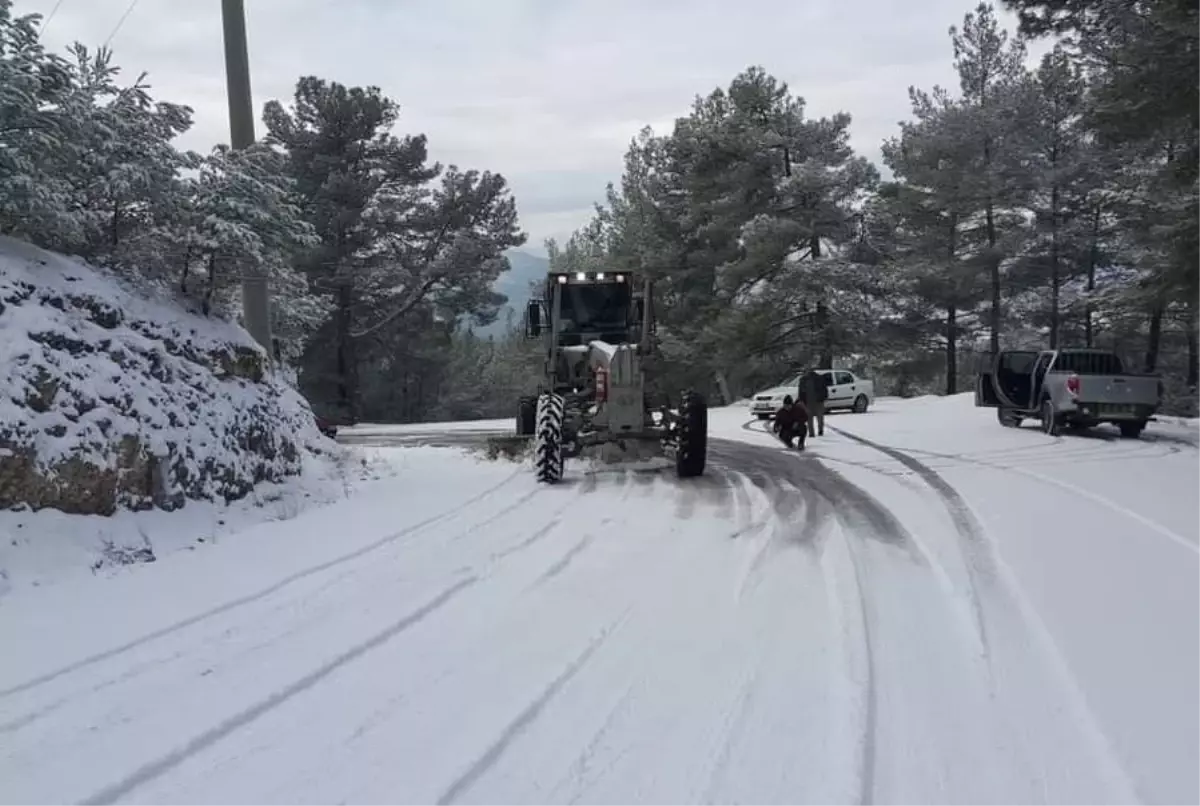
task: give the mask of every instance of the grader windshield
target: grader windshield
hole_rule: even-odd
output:
[[[631,286],[622,275],[610,279],[601,275],[592,275],[583,280],[572,277],[566,282],[559,282],[560,300],[560,325],[558,330],[562,344],[581,343],[597,338],[616,343],[628,340],[632,294]]]

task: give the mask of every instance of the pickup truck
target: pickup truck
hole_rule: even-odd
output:
[[[848,409],[856,413],[865,413],[875,397],[874,384],[872,380],[864,379],[849,371],[837,369],[823,369],[816,372],[829,377],[828,396],[825,406],[826,411],[833,409]],[[758,392],[752,399],[749,406],[751,413],[763,420],[770,419],[782,406],[783,398],[790,395],[794,400],[798,395],[802,373],[786,380],[778,386]]]
[[[1038,419],[1044,432],[1056,437],[1064,427],[1082,429],[1105,423],[1116,424],[1124,438],[1137,438],[1162,403],[1163,383],[1158,375],[1126,373],[1118,354],[1090,348],[1040,351],[1007,351],[985,356],[976,380],[975,406],[996,408],[1000,425],[1017,428],[1025,418]]]

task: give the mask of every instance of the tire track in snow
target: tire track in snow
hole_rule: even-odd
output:
[[[606,765],[596,770],[591,766],[595,753],[618,719],[624,715],[633,696],[635,685],[631,683],[626,686],[617,701],[607,713],[601,725],[597,728],[567,771],[565,778],[557,782],[550,790],[545,802],[564,802],[553,794],[570,782],[572,796],[564,801],[575,805],[618,761],[630,752],[628,746],[615,754]]]
[[[910,449],[912,453],[944,459],[954,459],[972,465],[1019,474],[1056,487],[1098,504],[1138,522],[1167,539],[1195,553],[1200,555],[1200,546],[1154,520],[1122,505],[1114,503],[1109,499],[1073,484],[1023,468],[1003,465],[979,459],[965,459],[960,456],[915,449]]]
[[[862,641],[864,679],[861,684],[863,701],[863,720],[860,728],[857,802],[864,804],[873,803],[876,793],[877,761],[878,690],[872,626],[864,581],[865,573],[851,534],[905,549],[908,557],[919,563],[923,557],[913,550],[913,541],[907,530],[884,505],[867,492],[819,461],[784,451],[766,451],[761,447],[722,441],[720,447],[735,461],[767,474],[784,477],[799,491],[807,485],[827,504],[830,521],[835,518],[845,526],[840,532],[840,540],[848,556],[854,587],[851,607],[858,612]],[[808,507],[810,522],[809,529],[819,529],[823,522],[818,505]]]
[[[703,796],[693,800],[708,803],[714,802],[720,780],[725,774],[730,764],[735,747],[735,740],[740,734],[747,718],[762,671],[761,656],[757,656],[752,666],[740,679],[734,699],[726,713],[721,729],[721,742],[707,776]]]
[[[482,500],[513,481],[522,472],[518,470],[454,508],[425,519],[355,550],[289,575],[269,586],[253,593],[242,596],[109,649],[97,653],[4,689],[0,689],[0,700],[52,681],[73,672],[112,658],[156,640],[263,599],[297,582],[372,553],[405,537],[409,537],[458,514],[465,508]]]
[[[440,806],[452,803],[461,795],[467,791],[501,759],[505,752],[536,719],[559,692],[586,664],[605,641],[624,621],[628,612],[608,626],[592,639],[580,654],[531,702],[514,718],[491,745],[466,771],[450,784],[436,802]]]
[[[938,495],[958,534],[966,544],[968,550],[961,552],[968,578],[965,592],[972,610],[974,623],[985,655],[990,652],[986,621],[979,589],[982,584],[995,582],[996,576],[994,556],[984,528],[970,506],[958,491],[936,471],[903,451],[830,426],[831,431],[880,452],[912,470]]]
[[[818,459],[780,449],[726,440],[713,439],[711,443],[719,457],[755,471],[760,483],[774,483],[775,478],[785,478],[798,491],[811,490],[829,503],[841,520],[852,519],[852,530],[883,543],[893,545],[904,550],[917,562],[921,557],[913,551],[911,537],[906,529],[891,511],[872,495]]]
[[[860,763],[858,776],[859,788],[857,802],[865,805],[874,803],[876,792],[878,704],[877,678],[872,636],[872,626],[863,582],[864,572],[856,547],[843,535],[842,539],[849,556],[853,574],[858,611],[860,615],[865,665],[864,695],[865,699],[863,716]]]
[[[199,643],[174,652],[165,657],[154,658],[137,664],[96,684],[72,692],[11,720],[0,724],[0,734],[15,732],[41,720],[82,697],[89,697],[117,685],[123,684],[182,660],[198,655],[202,650],[235,640],[242,632],[236,626],[218,635],[209,636]],[[278,644],[311,627],[313,621],[297,621],[290,627],[254,643],[225,660],[234,662]],[[285,611],[295,613],[298,605],[306,606],[347,578],[357,575],[360,571],[348,570],[331,577],[299,601],[288,601],[267,611],[266,616]],[[504,508],[494,513],[486,520],[475,524],[452,539],[460,539],[514,511],[540,491],[536,489]],[[538,531],[518,545],[493,555],[491,559],[495,561],[531,545],[546,534],[549,528]],[[477,569],[466,567],[458,569],[460,573],[475,573]],[[562,507],[554,514],[559,515],[567,507]],[[550,526],[559,523],[557,517]]]
[[[341,667],[358,659],[420,622],[445,605],[461,592],[478,582],[480,578],[472,576],[462,579],[442,591],[426,603],[367,640],[344,652],[303,677],[252,706],[226,719],[195,737],[179,748],[141,767],[115,783],[100,790],[81,802],[87,805],[112,803],[144,785],[158,778],[234,732],[258,719],[296,696],[310,689]]]
[[[595,533],[589,533],[582,538],[573,546],[565,552],[563,556],[544,571],[530,587],[532,589],[546,583],[563,572],[577,556],[584,552],[593,542],[595,538]],[[608,524],[612,520],[606,520],[602,525]]]

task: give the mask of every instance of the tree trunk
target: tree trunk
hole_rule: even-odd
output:
[[[114,251],[119,244],[120,238],[121,216],[121,208],[119,200],[114,200],[111,222],[110,237],[111,242],[110,246]]]
[[[1198,343],[1200,323],[1200,314],[1196,297],[1192,296],[1188,300],[1187,306],[1188,310],[1186,329],[1186,337],[1188,353],[1188,366],[1186,380],[1188,389],[1194,393],[1200,383],[1200,357],[1198,347]]]
[[[953,395],[957,393],[957,312],[956,305],[950,304],[947,309],[946,328],[945,332],[946,344],[946,395]]]
[[[352,322],[353,288],[349,282],[343,281],[338,287],[336,318],[336,335],[338,402],[339,409],[350,425],[358,422],[358,388],[357,365],[354,340],[351,334]]]
[[[1091,241],[1087,271],[1087,283],[1086,288],[1088,296],[1085,302],[1085,343],[1088,348],[1094,347],[1094,341],[1095,337],[1093,319],[1093,309],[1090,295],[1095,291],[1096,271],[1099,255],[1099,237],[1101,218],[1101,207],[1097,204],[1093,212]]]
[[[1151,313],[1146,355],[1145,356],[1144,371],[1148,373],[1155,372],[1160,351],[1162,331],[1162,323],[1164,312],[1164,304],[1160,301],[1156,301]]]
[[[188,290],[188,281],[190,270],[190,265],[192,248],[190,245],[185,251],[183,261],[180,282],[180,291],[186,294]]]
[[[945,330],[946,346],[946,395],[952,395],[957,393],[957,302],[952,300],[947,306],[947,314]],[[947,247],[947,266],[953,272],[957,249],[957,214],[951,213]]]
[[[832,319],[829,313],[827,302],[823,299],[819,299],[816,304],[815,318],[820,340],[820,350],[818,360],[818,368],[832,369],[834,346]],[[821,255],[820,235],[814,234],[810,239],[810,254],[813,259],[819,259]]]
[[[217,270],[216,258],[215,254],[211,253],[208,257],[208,274],[207,283],[204,296],[202,302],[202,311],[205,316],[209,315],[211,311],[211,306],[216,286]]]
[[[993,203],[989,200],[985,209],[986,221],[986,226],[989,254],[988,262],[990,273],[991,295],[990,328],[990,349],[993,354],[1000,353],[1001,311],[1001,288],[1000,259],[996,252],[997,236]]]
[[[1058,349],[1058,340],[1060,325],[1060,284],[1059,225],[1059,189],[1056,183],[1051,190],[1051,238],[1050,261],[1051,287],[1049,349],[1053,350]]]

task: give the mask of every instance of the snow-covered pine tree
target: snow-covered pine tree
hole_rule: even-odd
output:
[[[1030,96],[1025,44],[1021,36],[1011,38],[999,23],[991,2],[980,2],[975,11],[965,15],[961,29],[956,26],[950,29],[955,67],[960,79],[961,109],[959,134],[975,148],[975,167],[962,178],[974,203],[961,222],[961,247],[982,265],[991,292],[988,322],[990,348],[994,353],[1000,349],[1003,323],[1004,261],[1018,252],[1025,234],[1025,210],[1033,182],[1021,136],[1022,110]]]
[[[71,239],[73,222],[68,215],[71,188],[69,175],[52,171],[55,157],[64,146],[66,117],[62,110],[64,101],[75,88],[75,79],[69,63],[60,57],[46,53],[39,39],[40,14],[16,15],[12,0],[0,0],[0,232],[25,238],[42,246],[52,246]]]
[[[266,142],[285,151],[304,217],[314,228],[321,242],[300,261],[314,293],[330,296],[335,317],[325,337],[314,341],[306,352],[300,378],[310,398],[328,399],[340,418],[356,421],[360,406],[359,359],[355,337],[363,289],[378,266],[382,233],[377,217],[372,214],[381,191],[387,193],[394,216],[418,203],[424,183],[436,176],[441,166],[428,166],[424,135],[398,138],[391,133],[400,109],[376,87],[349,87],[308,75],[298,81],[290,109],[274,99],[265,105]]]
[[[976,321],[976,311],[988,288],[985,270],[964,245],[964,233],[977,208],[970,176],[977,166],[977,140],[962,135],[970,126],[975,110],[952,98],[943,88],[935,87],[932,93],[910,88],[915,121],[901,123],[901,135],[884,143],[883,157],[895,180],[882,188],[877,221],[887,232],[891,260],[899,272],[904,290],[900,298],[909,303],[898,320],[909,323],[921,340],[912,346],[918,349],[925,343],[938,344],[945,357],[945,393],[958,392],[959,345]]]
[[[498,174],[427,165],[425,136],[397,137],[390,132],[399,117],[399,107],[376,88],[349,87],[308,76],[298,82],[291,110],[274,100],[266,105],[267,141],[285,150],[304,213],[321,240],[303,262],[314,292],[332,296],[334,321],[328,338],[313,341],[305,355],[307,386],[313,397],[330,397],[340,417],[357,421],[361,407],[360,367],[369,363],[378,369],[389,357],[405,352],[403,342],[417,337],[418,322],[453,322],[465,314],[487,322],[504,301],[489,289],[500,272],[509,268],[503,250],[524,242],[506,180]]]
[[[264,270],[286,276],[289,264],[301,250],[311,248],[318,241],[314,230],[303,218],[301,209],[293,202],[293,182],[285,173],[286,158],[268,146],[259,144],[235,151],[222,144],[201,161],[197,177],[185,185],[190,193],[175,230],[162,234],[171,238],[174,252],[180,255],[179,289],[200,299],[206,314],[223,293],[240,280],[245,272]]]
[[[1031,232],[1019,261],[1009,272],[1009,289],[1013,306],[1025,304],[1030,308],[1021,320],[1047,332],[1046,345],[1052,349],[1061,346],[1064,327],[1064,287],[1088,273],[1087,263],[1092,254],[1095,202],[1103,178],[1095,169],[1095,148],[1083,118],[1086,110],[1086,82],[1080,65],[1060,46],[1045,55],[1030,87],[1017,134],[1034,178],[1029,202],[1033,216]],[[1072,323],[1071,334],[1080,337],[1078,323]],[[1015,299],[1023,293],[1027,300]]]

